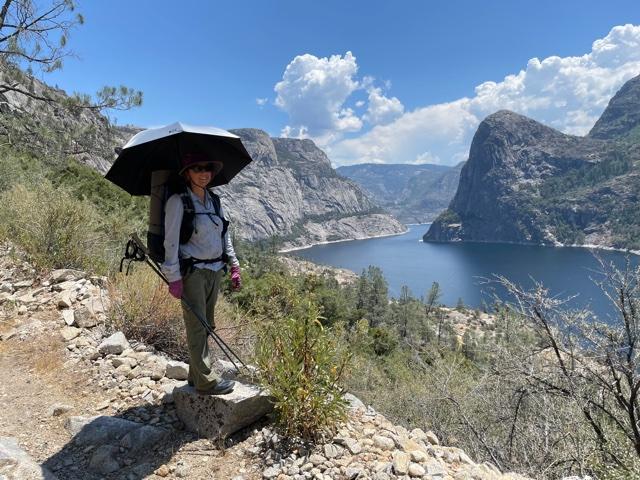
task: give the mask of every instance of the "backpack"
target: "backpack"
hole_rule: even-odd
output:
[[[158,263],[163,263],[165,259],[164,242],[164,230],[165,206],[168,199],[174,194],[179,194],[183,204],[184,211],[180,229],[180,234],[179,238],[180,244],[186,244],[193,234],[195,227],[195,207],[189,191],[181,177],[171,170],[160,170],[152,172],[149,218],[147,237],[147,246],[150,258]],[[222,220],[223,226],[221,234],[224,249],[224,236],[227,231],[229,223],[220,213],[221,208],[220,197],[207,188],[208,194],[214,206],[215,215]],[[225,252],[221,257],[214,259],[193,259],[187,267],[192,267],[194,263],[211,263],[219,261],[227,262],[228,258]]]

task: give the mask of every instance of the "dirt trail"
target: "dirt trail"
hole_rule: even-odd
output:
[[[90,474],[86,469],[86,462],[64,458],[65,448],[69,448],[71,436],[65,427],[65,421],[70,416],[116,415],[109,408],[101,410],[101,405],[110,398],[109,393],[99,387],[91,369],[84,364],[70,359],[64,343],[59,334],[59,312],[55,310],[43,310],[30,315],[5,314],[0,319],[0,335],[6,335],[9,331],[20,332],[0,343],[0,436],[15,437],[20,446],[39,463],[50,465],[53,457],[59,466],[55,474],[61,480],[70,480],[162,478],[217,479],[231,479],[237,476],[247,480],[261,477],[260,459],[247,453],[247,449],[252,447],[251,436],[246,440],[247,432],[227,441],[226,445],[217,444],[205,439],[198,439],[186,432],[175,430],[159,452],[151,452],[145,462],[154,467],[151,473],[137,474],[126,468],[107,476]],[[52,410],[55,405],[66,405],[69,410],[54,417]]]

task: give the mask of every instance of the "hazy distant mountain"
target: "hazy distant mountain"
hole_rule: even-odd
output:
[[[590,244],[640,249],[640,75],[630,80],[619,90],[589,134],[584,137],[567,135],[526,117],[507,111],[500,111],[489,116],[480,124],[472,142],[469,159],[462,170],[458,189],[448,209],[433,224],[424,239],[428,241],[497,241],[542,244]]]
[[[356,182],[368,192],[375,203],[380,205],[402,221],[406,223],[424,223],[432,220],[447,207],[455,192],[457,185],[462,164],[455,167],[427,164],[420,165],[398,164],[360,164],[336,168],[338,173]]]

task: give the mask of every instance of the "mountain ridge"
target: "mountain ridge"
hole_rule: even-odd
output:
[[[426,223],[436,218],[438,214],[446,208],[454,194],[462,163],[453,167],[449,166],[430,164],[415,165],[407,164],[366,164],[366,163],[340,167],[336,169],[338,173],[354,181],[368,193],[372,199],[405,223]]]
[[[640,115],[626,114],[627,110],[640,106],[640,76],[626,83],[612,99],[589,135],[582,137],[565,134],[534,120],[510,111],[502,110],[490,115],[481,122],[471,144],[469,159],[462,171],[457,191],[448,208],[432,225],[424,237],[424,241],[469,241],[526,243],[548,245],[587,244],[618,248],[638,248],[640,224],[630,212],[637,212],[640,193],[640,150],[633,136],[640,123]]]
[[[284,239],[289,247],[333,239],[361,238],[404,231],[405,227],[392,217],[381,213],[356,184],[340,177],[335,173],[327,156],[310,140],[278,138],[272,139],[266,133],[256,129],[236,129],[236,133],[242,138],[254,160],[230,185],[220,188],[221,195],[225,197],[225,208],[233,220],[234,233],[242,239],[254,241],[276,236]],[[124,145],[131,136],[143,129],[133,126],[120,127],[112,125],[107,117],[91,109],[74,109],[69,106],[69,98],[64,91],[47,85],[13,67],[0,64],[0,80],[18,81],[25,89],[32,88],[38,95],[56,99],[51,102],[36,102],[23,95],[11,91],[0,94],[0,133],[11,142],[12,148],[28,151],[50,163],[64,164],[70,157],[105,175],[115,158],[114,148]]]

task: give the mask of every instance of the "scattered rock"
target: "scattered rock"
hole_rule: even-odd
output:
[[[168,361],[166,367],[165,376],[170,379],[183,380],[187,380],[188,376],[188,369],[189,367],[187,363],[176,361]]]
[[[408,473],[410,477],[422,477],[426,474],[426,470],[422,466],[417,463],[410,463],[408,469]]]
[[[425,435],[427,441],[432,445],[440,445],[439,439],[437,437],[432,431],[428,431]]]
[[[76,338],[81,333],[81,329],[74,327],[70,326],[66,326],[61,329],[60,333],[66,343]]]
[[[162,465],[157,469],[153,472],[157,475],[164,478],[165,477],[166,477],[170,474],[170,470],[168,466],[166,465]]]
[[[81,271],[70,269],[58,269],[52,271],[49,277],[51,284],[56,284],[69,281],[74,282],[84,277],[84,273]]]
[[[271,479],[276,478],[279,474],[280,473],[280,469],[272,466],[273,467],[269,467],[263,471],[263,478],[266,479]]]
[[[112,445],[101,445],[94,452],[89,462],[89,469],[94,472],[105,475],[113,473],[120,469],[120,465],[114,456],[120,452],[118,448]]]
[[[395,447],[395,442],[390,438],[384,436],[378,435],[374,435],[373,438],[374,445],[383,450],[393,450]]]
[[[119,444],[120,446],[128,449],[128,455],[136,455],[141,452],[151,450],[155,445],[166,437],[168,433],[166,430],[148,425],[144,425],[129,432],[121,439]]]
[[[187,465],[183,464],[178,464],[176,467],[175,471],[173,472],[176,477],[181,478],[188,478],[189,474],[189,468]]]
[[[49,416],[59,416],[70,411],[73,407],[63,404],[53,404],[49,409]]]
[[[60,292],[57,297],[57,305],[59,308],[66,309],[72,307],[72,302],[70,292],[65,290],[65,291]]]
[[[392,463],[394,472],[399,475],[404,475],[408,473],[408,470],[410,461],[410,457],[407,453],[400,451],[395,451],[393,454],[393,459]]]
[[[98,350],[102,355],[113,354],[119,354],[123,352],[126,348],[129,348],[129,344],[125,336],[122,332],[117,332],[112,335],[106,339],[98,346]]]
[[[343,452],[342,448],[336,445],[332,444],[325,444],[324,447],[324,454],[326,458],[331,459],[337,458],[341,456]]]
[[[64,309],[66,310],[62,310],[62,316],[64,321],[67,326],[71,326],[74,325],[75,321],[75,317],[74,312],[72,309]]]
[[[97,318],[91,312],[87,307],[84,306],[79,308],[75,312],[75,321],[78,326],[84,328],[89,328],[93,327],[97,325]]]

